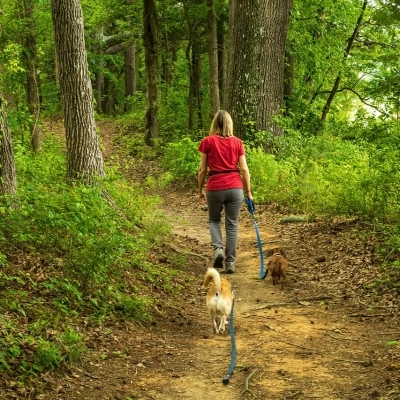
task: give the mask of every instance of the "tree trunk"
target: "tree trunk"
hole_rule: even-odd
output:
[[[125,112],[130,110],[132,103],[128,98],[135,95],[136,89],[136,66],[135,41],[130,41],[132,42],[128,42],[124,50],[125,60],[125,96],[127,101],[124,102],[124,108]],[[132,8],[133,0],[125,0],[127,10]],[[125,19],[129,24],[130,17],[126,16]],[[130,14],[128,11],[128,15]]]
[[[339,71],[329,96],[323,109],[320,121],[316,131],[319,132],[324,124],[332,102],[338,90],[341,78],[341,71]],[[351,49],[359,31],[367,5],[368,0],[364,0],[361,12],[356,23],[352,36],[349,38],[347,47],[344,54],[343,60],[343,64],[345,63],[350,53]]]
[[[59,64],[59,72],[61,99],[63,107],[67,150],[67,177],[69,181],[78,180],[91,185],[94,177],[105,177],[103,158],[99,144],[94,117],[92,88],[88,69],[84,37],[84,24],[80,0],[52,0],[52,15],[54,28],[56,52]]]
[[[103,103],[102,107],[105,114],[109,116],[112,116],[116,114],[116,108],[115,89],[115,85],[113,81],[107,77],[105,77],[104,80],[104,86]],[[110,71],[112,68],[112,66],[110,66]]]
[[[191,41],[191,37],[189,34],[189,42],[186,49],[186,57],[188,65],[189,73],[189,83],[188,104],[189,102],[188,109],[188,128],[191,132],[194,128],[194,75],[192,62],[191,57],[191,51],[192,45]]]
[[[193,68],[194,88],[194,92],[196,101],[197,111],[197,127],[199,130],[203,129],[203,124],[202,101],[203,86],[202,77],[202,66],[200,52],[200,46],[198,40],[199,36],[196,35],[195,38],[192,49],[192,62]]]
[[[163,91],[166,96],[168,93],[168,89],[172,82],[171,75],[171,66],[172,60],[168,37],[168,32],[165,28],[161,37],[162,46],[163,50],[161,54],[161,79]]]
[[[0,94],[0,195],[15,195],[17,192],[17,181],[15,163],[13,150],[11,142],[11,136],[8,124],[4,101],[1,92]]]
[[[24,56],[24,61],[26,68],[27,96],[27,103],[29,112],[32,118],[29,123],[30,135],[30,141],[32,150],[36,152],[40,148],[41,142],[41,137],[40,128],[38,124],[40,108],[39,88],[37,70],[37,48],[35,34],[35,23],[33,18],[34,4],[32,0],[24,0],[22,6],[22,15],[26,25],[23,31],[23,40],[25,49]]]
[[[273,119],[281,112],[283,104],[284,66],[286,41],[291,0],[261,0],[257,2],[250,0],[232,0],[230,4],[229,23],[230,28],[229,53],[226,108],[232,115],[236,135],[244,139],[246,138],[246,123],[253,122],[255,131],[267,131],[274,135],[280,135],[284,132]]]
[[[284,106],[285,112],[288,111],[290,99],[293,94],[294,90],[294,59],[290,51],[286,50],[285,55],[284,79]]]
[[[194,110],[195,90],[194,67],[192,54],[193,52],[193,26],[190,21],[188,8],[188,4],[185,0],[183,3],[185,17],[188,28],[188,42],[185,53],[188,66],[189,76],[189,82],[188,105],[188,128],[191,132],[194,128]]]
[[[94,86],[95,86],[94,94],[96,103],[96,108],[98,113],[101,114],[104,112],[103,105],[104,75],[103,73],[104,67],[104,62],[102,58],[102,52],[103,52],[101,43],[103,34],[103,28],[101,28],[96,31],[95,36],[96,47],[95,48],[97,55],[95,78]]]
[[[135,95],[136,89],[136,79],[135,56],[135,43],[129,43],[125,50],[125,97],[129,98]],[[128,111],[127,104],[125,106],[125,111]]]
[[[218,59],[218,79],[220,106],[221,108],[225,108],[225,98],[226,76],[226,59],[225,40],[226,30],[224,17],[220,17],[217,21],[217,37]]]
[[[145,54],[145,59],[147,82],[147,97],[146,122],[145,143],[150,146],[154,146],[154,139],[159,138],[158,123],[158,108],[157,103],[158,99],[157,80],[157,56],[158,34],[158,26],[156,4],[154,0],[144,0],[143,18],[144,24],[144,34],[143,34]]]
[[[208,13],[207,14],[207,35],[208,45],[209,67],[209,74],[210,96],[210,121],[212,119],[220,107],[219,91],[218,68],[218,55],[217,34],[217,30],[216,17],[214,7],[214,0],[207,0]]]

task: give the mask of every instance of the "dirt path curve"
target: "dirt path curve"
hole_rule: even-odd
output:
[[[372,254],[363,248],[359,239],[351,239],[353,227],[341,224],[323,229],[317,224],[278,224],[280,214],[262,206],[258,207],[258,225],[265,250],[278,244],[285,246],[292,264],[289,273],[287,286],[283,292],[268,279],[264,281],[258,280],[260,263],[255,233],[250,215],[244,205],[241,213],[237,273],[230,276],[235,292],[235,335],[238,353],[235,372],[229,384],[224,386],[221,380],[228,368],[230,360],[230,334],[214,335],[206,313],[204,295],[199,301],[199,332],[190,331],[186,349],[190,354],[190,365],[184,375],[174,380],[169,390],[154,399],[236,399],[245,398],[268,399],[322,399],[326,400],[351,399],[400,399],[398,366],[399,352],[383,345],[386,341],[400,336],[398,318],[390,307],[372,310],[361,304],[351,282],[359,287],[362,273],[372,273]],[[198,245],[196,251],[210,258],[212,253],[207,225],[207,214],[197,205],[195,193],[180,192],[164,196],[164,208],[177,236],[193,239]],[[353,255],[353,264],[348,264],[352,246],[356,243],[360,248]],[[200,283],[209,261],[198,272]],[[195,286],[193,292],[201,292]],[[362,264],[369,260],[370,266]],[[313,301],[325,297],[330,299]]]

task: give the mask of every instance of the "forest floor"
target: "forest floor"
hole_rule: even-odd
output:
[[[183,268],[189,282],[194,282],[178,296],[173,296],[158,305],[152,325],[140,326],[127,322],[110,322],[91,333],[90,351],[83,361],[64,374],[49,374],[46,389],[37,399],[117,399],[190,400],[291,399],[355,400],[360,399],[400,399],[400,334],[399,297],[389,293],[377,296],[365,288],[380,276],[381,270],[376,249],[380,241],[366,226],[352,220],[335,220],[304,223],[279,223],[289,212],[276,205],[256,205],[257,222],[264,251],[279,245],[285,247],[290,264],[286,287],[273,286],[269,276],[264,280],[259,279],[260,257],[252,218],[244,204],[240,215],[237,272],[228,276],[234,288],[234,337],[237,349],[236,368],[228,384],[224,385],[221,380],[227,373],[231,359],[231,338],[229,333],[215,335],[205,307],[205,290],[200,288],[206,270],[212,263],[212,250],[207,224],[207,212],[197,202],[196,189],[164,188],[161,208],[172,225],[174,240],[164,245],[180,254],[184,252],[189,260]],[[112,135],[107,124],[99,124],[103,135]],[[147,169],[143,165],[136,170],[145,175]]]

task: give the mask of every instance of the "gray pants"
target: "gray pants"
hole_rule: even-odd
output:
[[[224,248],[222,241],[221,224],[221,217],[223,209],[225,208],[225,229],[226,235],[225,258],[225,263],[230,264],[234,263],[236,256],[236,252],[238,237],[238,219],[240,210],[244,197],[242,189],[225,189],[227,190],[213,191],[207,191],[206,195],[207,199],[208,212],[209,216],[209,229],[212,243],[215,249],[220,248]]]

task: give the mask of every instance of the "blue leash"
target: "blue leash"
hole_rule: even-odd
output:
[[[231,376],[233,374],[236,362],[236,347],[234,335],[234,326],[233,322],[234,316],[234,300],[233,298],[230,317],[229,326],[231,341],[231,360],[228,372],[226,376],[222,379],[223,384],[226,385],[228,384]]]
[[[253,220],[254,228],[255,228],[260,256],[260,278],[263,279],[267,276],[268,271],[264,275],[264,259],[262,245],[260,236],[257,223],[255,217],[254,212],[255,214],[255,206],[253,201],[252,201],[248,198],[246,198],[246,202],[248,210],[252,216]]]

